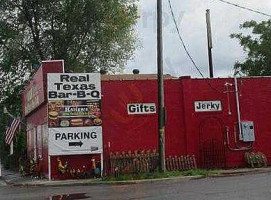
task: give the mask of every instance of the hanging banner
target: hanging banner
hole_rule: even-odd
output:
[[[56,73],[50,73],[52,74],[48,74],[48,91],[47,96],[48,94],[48,100],[100,100],[101,98],[101,87],[100,74],[98,73],[64,73],[60,74]]]
[[[89,154],[98,154],[102,153],[103,148],[102,145],[102,128],[100,127],[79,127],[75,128],[50,128],[49,131],[49,155],[68,155]]]

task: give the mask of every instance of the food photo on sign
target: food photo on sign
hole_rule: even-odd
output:
[[[48,108],[49,123],[49,127],[74,127],[95,126],[101,126],[102,124],[101,113],[101,105],[100,101],[88,100],[59,100],[57,101],[49,101]]]

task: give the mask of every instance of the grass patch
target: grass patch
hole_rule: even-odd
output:
[[[196,176],[201,175],[199,176],[207,177],[211,175],[220,174],[220,171],[218,170],[211,170],[199,169],[195,169],[197,170],[192,170],[184,171],[182,172],[183,176]]]
[[[118,177],[105,177],[101,180],[106,181],[119,181],[134,180],[153,179],[168,178],[172,177],[185,176],[200,176],[207,177],[211,175],[217,174],[221,174],[219,170],[213,170],[195,169],[197,170],[179,171],[167,171],[164,173],[157,172],[151,173],[132,174],[129,174],[121,175]]]

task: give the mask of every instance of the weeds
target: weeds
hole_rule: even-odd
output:
[[[207,177],[211,175],[217,174],[221,174],[219,170],[213,170],[195,169],[197,170],[179,171],[167,171],[164,173],[159,172],[149,173],[130,174],[127,174],[121,175],[117,177],[106,177],[102,179],[105,181],[119,181],[134,180],[153,179],[168,178],[172,177],[187,176],[198,176]]]

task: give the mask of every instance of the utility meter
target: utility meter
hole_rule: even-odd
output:
[[[241,122],[241,127],[243,139],[244,142],[251,142],[255,141],[254,127],[254,123],[251,121],[243,121],[245,122]]]

